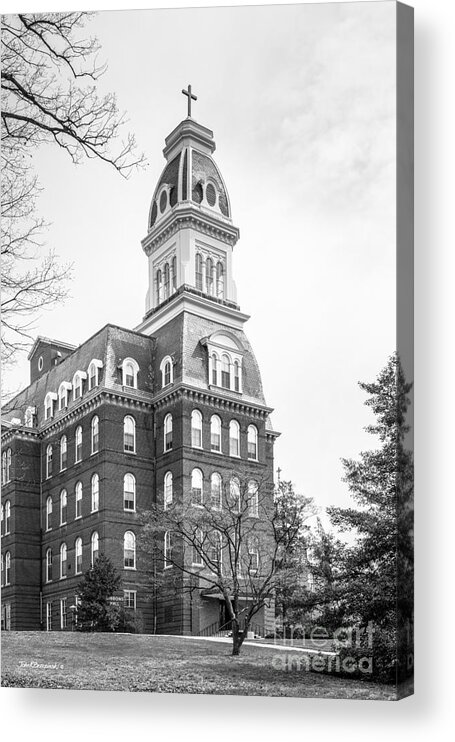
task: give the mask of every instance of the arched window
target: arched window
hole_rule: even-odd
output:
[[[124,510],[131,511],[135,511],[136,507],[136,481],[134,475],[130,473],[124,474],[124,483],[123,487],[124,499]]]
[[[192,470],[191,479],[192,504],[197,505],[203,505],[203,476],[201,470],[197,468]]]
[[[136,541],[134,533],[130,531],[126,531],[124,535],[124,569],[136,569]]]
[[[216,266],[217,288],[217,297],[223,300],[224,296],[224,271],[222,263],[219,261]]]
[[[89,366],[88,374],[89,390],[91,390],[98,385],[98,371],[99,367],[93,360]]]
[[[10,584],[11,580],[11,555],[9,551],[7,551],[5,555],[5,586]]]
[[[48,392],[45,398],[45,421],[53,417],[54,409],[54,401],[57,397],[56,393]]]
[[[60,494],[60,525],[66,524],[67,520],[67,493],[66,489],[63,489]]]
[[[62,382],[59,387],[58,396],[58,406],[59,410],[65,409],[68,405],[68,393],[71,386],[68,382]]]
[[[250,480],[248,484],[248,513],[250,517],[258,517],[258,483],[254,480]]]
[[[176,291],[177,285],[177,262],[176,257],[175,255],[172,259],[172,267],[171,271],[172,275],[172,292]]]
[[[168,299],[170,295],[170,270],[169,265],[167,262],[164,267],[164,299]]]
[[[247,439],[248,447],[248,459],[254,460],[258,460],[258,430],[253,424],[248,427]]]
[[[216,415],[212,415],[210,424],[211,436],[211,451],[221,452],[221,419]]]
[[[234,389],[236,392],[240,392],[240,368],[238,360],[234,361]]]
[[[216,353],[211,354],[211,372],[212,374],[211,383],[216,386],[218,385],[218,357]]]
[[[122,385],[126,387],[133,388],[137,388],[137,379],[139,368],[137,363],[134,359],[128,358],[123,361],[122,366]]]
[[[49,444],[46,449],[46,478],[50,478],[52,475],[53,450],[51,444]]]
[[[11,470],[12,456],[12,452],[11,448],[8,448],[6,454],[6,481],[8,484],[11,480]]]
[[[162,388],[163,388],[173,383],[173,365],[172,360],[170,356],[166,356],[162,361],[160,365],[160,369],[162,378]]]
[[[66,578],[67,574],[67,547],[66,543],[62,543],[60,547],[60,579]]]
[[[221,386],[224,388],[230,389],[231,385],[230,362],[230,357],[226,354],[221,355]]]
[[[7,455],[6,457],[6,452],[5,450],[2,454],[2,472],[1,477],[2,485],[6,484],[7,481],[6,476],[6,463]]]
[[[99,477],[98,473],[93,473],[91,480],[91,512],[95,512],[99,510]]]
[[[99,555],[99,536],[97,531],[92,533],[91,540],[91,567],[93,567]]]
[[[192,447],[202,448],[202,413],[198,410],[193,410],[191,416],[191,441]]]
[[[46,500],[46,531],[51,530],[52,526],[52,512],[53,508],[52,497],[48,496]]]
[[[93,416],[91,423],[91,453],[93,454],[99,452],[99,420],[98,416]]]
[[[162,273],[161,269],[158,269],[156,273],[156,292],[157,304],[160,304],[162,300],[163,296],[161,295],[163,294],[162,289]]]
[[[35,418],[36,408],[29,405],[26,409],[24,417],[25,426],[28,427],[34,427],[36,422]]]
[[[52,568],[52,550],[53,549],[49,548],[46,551],[46,582],[51,582],[53,577]]]
[[[172,567],[172,559],[173,555],[172,552],[173,550],[172,535],[168,530],[164,536],[164,568]]]
[[[259,541],[257,536],[251,535],[248,540],[248,561],[249,559],[248,569],[249,573],[257,573],[259,566]]]
[[[1,504],[0,509],[0,535],[3,535],[3,531],[4,515],[4,508],[3,504]]]
[[[77,426],[75,433],[75,463],[81,462],[82,458],[82,426]]]
[[[82,574],[82,540],[79,536],[75,541],[75,574]]]
[[[213,260],[209,257],[206,261],[206,279],[207,293],[212,296],[214,292],[213,281]]]
[[[211,476],[211,507],[215,509],[221,509],[222,505],[222,482],[220,474],[214,472]]]
[[[63,435],[60,440],[60,471],[66,470],[67,466],[67,439],[66,435]]]
[[[11,511],[11,503],[8,499],[5,503],[4,508],[5,529],[4,531],[5,535],[9,534],[10,533]]]
[[[240,485],[239,480],[234,476],[230,481],[230,490],[229,509],[235,513],[239,513],[241,509],[241,498]]]
[[[73,378],[73,400],[77,400],[82,396],[83,382],[83,378],[81,372],[77,371]]]
[[[82,517],[82,484],[79,480],[75,487],[75,518],[77,519]]]
[[[135,453],[136,449],[136,424],[134,418],[128,415],[124,419],[123,433],[124,449],[125,452]]]
[[[164,420],[164,451],[168,451],[172,449],[173,441],[173,423],[172,416],[169,412],[166,416]]]
[[[202,257],[198,252],[196,255],[195,273],[196,279],[196,289],[203,292],[203,272]]]
[[[171,472],[167,472],[164,478],[164,509],[166,509],[172,505],[173,497],[173,476]]]
[[[231,420],[229,426],[229,452],[230,456],[240,457],[240,428],[239,423],[235,420]]]
[[[194,535],[192,553],[192,561],[193,565],[198,566],[203,566],[203,550],[204,536],[203,532],[201,528],[197,528]]]

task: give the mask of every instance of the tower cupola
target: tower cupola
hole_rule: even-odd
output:
[[[154,191],[149,211],[146,236],[142,241],[142,246],[149,260],[149,287],[146,299],[146,314],[140,327],[143,332],[156,323],[157,317],[150,323],[151,317],[160,313],[162,308],[183,292],[199,296],[211,304],[215,303],[238,310],[235,283],[232,276],[232,251],[239,237],[239,231],[232,221],[229,194],[219,169],[212,156],[216,148],[212,131],[194,120],[191,115],[191,102],[196,99],[188,85],[188,91],[181,91],[188,96],[188,115],[166,138],[163,153],[166,163]]]

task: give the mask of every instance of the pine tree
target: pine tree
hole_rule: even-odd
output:
[[[93,566],[85,573],[77,591],[80,601],[77,612],[77,629],[81,631],[113,631],[119,626],[121,619],[121,609],[112,605],[110,599],[119,588],[121,583],[121,578],[109,559],[105,555],[100,555]]]
[[[376,417],[376,422],[365,429],[379,438],[380,447],[374,450],[362,452],[358,460],[344,459],[345,481],[358,508],[329,508],[332,523],[342,531],[358,534],[354,545],[345,547],[343,558],[344,588],[344,622],[364,626],[373,621],[379,652],[377,661],[381,674],[391,679],[398,673],[402,677],[406,661],[402,651],[405,640],[403,635],[412,619],[413,593],[412,567],[413,561],[412,522],[413,470],[412,452],[404,447],[409,430],[407,415],[411,384],[406,382],[398,356],[394,353],[374,383],[359,383],[369,396],[365,404],[371,407]]]

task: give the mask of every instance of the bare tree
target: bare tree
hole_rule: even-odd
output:
[[[3,287],[1,307],[3,327],[2,340],[4,361],[12,361],[17,353],[30,343],[33,320],[38,310],[60,301],[66,297],[65,279],[70,277],[70,266],[60,266],[53,251],[42,257],[42,235],[47,225],[35,213],[39,189],[32,162],[34,152],[43,143],[55,144],[77,164],[87,157],[100,159],[125,176],[144,161],[143,156],[135,157],[135,139],[130,133],[119,145],[116,152],[111,151],[112,144],[119,136],[126,118],[118,110],[115,95],[109,94],[100,97],[97,92],[97,81],[106,68],[98,63],[99,42],[94,38],[85,38],[85,25],[91,14],[83,13],[46,13],[2,16],[1,42],[2,48],[1,96],[2,192],[2,240],[1,244]]]
[[[214,590],[223,596],[232,632],[232,655],[238,655],[255,615],[274,598],[275,591],[287,565],[287,557],[301,532],[303,522],[310,513],[310,501],[304,497],[284,500],[268,481],[257,481],[234,472],[228,486],[222,491],[215,490],[203,501],[198,491],[187,492],[171,502],[160,502],[141,515],[142,527],[140,542],[143,553],[153,554],[155,563],[159,565],[159,579],[161,585],[171,584],[173,574],[166,567],[172,566],[175,574],[182,576],[179,589],[190,591]]]

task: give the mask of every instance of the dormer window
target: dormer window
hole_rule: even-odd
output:
[[[209,384],[215,386],[242,394],[242,364],[244,351],[236,337],[230,334],[224,333],[216,333],[208,338],[206,338],[201,342],[207,346],[209,366],[208,372]]]
[[[26,408],[24,418],[24,423],[26,427],[34,427],[35,425],[36,411],[36,407],[35,407],[30,406]]]
[[[96,387],[99,383],[99,371],[103,365],[102,361],[97,359],[93,359],[90,364],[88,370],[88,389],[91,390]]]
[[[68,382],[62,382],[59,388],[58,395],[58,409],[61,410],[65,409],[68,405],[68,401],[69,391],[71,388],[71,384]]]
[[[160,365],[160,369],[162,377],[162,388],[163,388],[173,383],[173,365],[172,360],[170,356],[166,356],[162,361]]]
[[[73,402],[82,397],[83,389],[83,382],[87,377],[86,372],[79,370],[74,374],[73,380]]]
[[[230,361],[229,355],[223,354],[221,358],[221,385],[223,388],[230,389],[231,387]]]
[[[139,369],[137,362],[134,359],[128,358],[123,361],[122,366],[122,382],[123,386],[131,388],[137,388],[137,377]]]
[[[45,399],[45,420],[48,420],[52,418],[54,413],[54,403],[57,399],[57,395],[52,392],[47,392]]]

